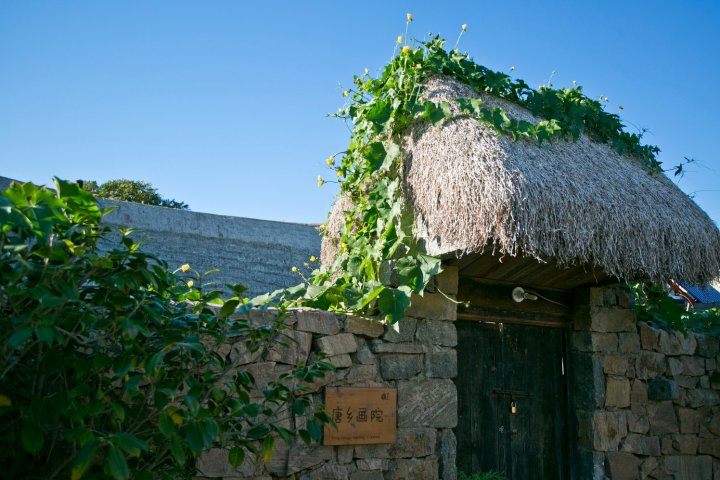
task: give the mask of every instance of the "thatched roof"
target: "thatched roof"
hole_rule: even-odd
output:
[[[562,266],[585,265],[599,267],[611,276],[627,280],[681,278],[695,282],[709,281],[720,273],[720,233],[711,219],[664,175],[649,173],[639,160],[619,154],[610,145],[596,143],[583,135],[577,142],[563,141],[541,147],[529,140],[515,141],[466,116],[459,115],[439,126],[419,125],[405,138],[403,191],[415,217],[416,237],[424,241],[427,253],[434,255],[483,253],[490,249],[509,256],[531,256],[543,261],[553,261]],[[431,102],[452,101],[457,98],[481,97],[488,105],[502,107],[512,117],[536,123],[540,120],[521,107],[494,97],[477,94],[471,87],[446,77],[433,77],[426,82],[425,95]],[[329,263],[336,254],[333,237],[339,229],[348,200],[340,198],[335,207],[323,246],[323,261]]]

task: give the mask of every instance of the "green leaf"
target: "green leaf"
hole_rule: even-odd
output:
[[[158,426],[160,431],[165,437],[169,438],[174,435],[175,431],[175,425],[171,418],[166,412],[162,412],[159,416]]]
[[[124,480],[129,478],[129,468],[125,457],[117,446],[111,445],[109,449],[105,464],[106,464],[111,475],[117,480]]]
[[[73,460],[71,472],[71,480],[79,480],[85,473],[95,458],[96,452],[100,443],[98,439],[93,439],[84,444],[82,449],[78,452]]]
[[[113,366],[113,370],[116,376],[120,378],[124,377],[132,367],[133,363],[133,358],[129,356],[124,356],[116,359]]]
[[[240,303],[240,299],[231,299],[227,300],[220,310],[220,316],[228,316],[234,313],[236,308]]]
[[[146,372],[148,375],[152,375],[154,371],[163,360],[165,356],[165,351],[159,351],[152,356],[148,361],[146,365]]]
[[[306,427],[307,431],[312,439],[318,441],[322,440],[322,430],[317,422],[309,418],[306,423]]]
[[[23,423],[21,431],[21,440],[23,447],[28,453],[35,454],[39,453],[44,444],[44,434],[42,430],[32,422],[26,420]]]
[[[380,171],[388,171],[392,166],[401,156],[401,149],[399,145],[394,142],[390,142],[388,146],[387,146],[385,158],[381,166],[380,167]]]
[[[239,447],[232,447],[229,452],[229,462],[233,467],[237,467],[241,465],[244,461],[245,456],[245,452],[243,448]]]
[[[120,432],[114,435],[114,443],[123,450],[132,456],[139,456],[141,451],[148,451],[149,449],[148,444],[144,441],[131,434],[124,432]]]
[[[402,286],[398,288],[386,288],[380,293],[378,305],[381,311],[385,316],[386,320],[390,323],[395,323],[401,319],[404,315],[405,311],[410,304],[412,290],[408,287]]]
[[[430,101],[426,101],[424,105],[425,109],[421,117],[430,122],[434,125],[436,125],[444,120],[445,116],[443,110],[438,108],[436,104]]]
[[[180,466],[184,466],[186,461],[185,453],[183,449],[180,441],[177,436],[173,436],[170,440],[170,447],[172,455],[176,463]]]
[[[54,337],[54,331],[53,327],[49,326],[44,326],[42,325],[35,328],[35,334],[40,341],[47,344],[51,344]]]
[[[8,340],[7,344],[9,348],[16,348],[20,346],[32,335],[33,331],[32,327],[23,327],[17,330],[12,334]]]
[[[256,425],[247,431],[246,435],[248,439],[253,440],[258,440],[263,438],[270,433],[270,427],[265,424]]]
[[[262,452],[263,462],[268,463],[271,457],[274,445],[274,438],[272,435],[268,435],[264,439],[261,452]]]
[[[374,172],[380,169],[384,162],[387,156],[387,153],[384,146],[381,142],[373,142],[367,146],[364,152],[364,157],[368,163],[370,173]]]
[[[111,404],[111,408],[113,412],[117,418],[120,422],[123,422],[125,418],[125,410],[121,404],[116,402],[112,402]]]
[[[198,424],[193,423],[188,425],[185,430],[185,438],[191,450],[197,453],[199,453],[203,451],[205,447],[205,443],[202,432]]]

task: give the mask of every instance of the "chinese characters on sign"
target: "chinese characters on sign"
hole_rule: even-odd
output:
[[[395,443],[396,436],[397,390],[392,388],[334,388],[328,387],[325,391],[325,408],[330,417],[337,426],[326,425],[324,429],[324,445],[342,445]]]

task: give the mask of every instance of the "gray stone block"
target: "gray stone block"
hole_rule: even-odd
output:
[[[694,456],[680,455],[678,456],[668,456],[663,459],[663,464],[671,476],[668,478],[702,480],[712,480],[713,476],[713,470],[712,457],[708,456]]]
[[[380,337],[384,332],[384,324],[377,320],[369,320],[364,318],[348,315],[345,321],[344,331],[358,335],[374,338]]]
[[[456,438],[452,430],[448,429],[444,429],[439,432],[438,437],[438,442],[439,476],[441,480],[456,480],[457,476],[456,458],[457,452],[457,443]]]
[[[697,343],[695,335],[693,333],[689,333],[685,336],[679,332],[674,332],[660,331],[659,347],[661,352],[667,355],[693,355],[697,347]]]
[[[300,309],[295,312],[297,322],[295,328],[297,330],[325,335],[337,335],[340,331],[340,323],[335,313],[312,309]]]
[[[431,455],[435,452],[436,438],[436,430],[431,428],[399,428],[397,432],[397,442],[389,446],[387,452],[388,458],[404,458],[423,457]]]
[[[696,335],[697,345],[697,354],[707,358],[715,357],[720,351],[720,340],[714,337],[706,335],[700,335]]]
[[[627,354],[632,354],[639,353],[641,346],[640,341],[640,337],[638,333],[632,332],[634,333],[621,333],[618,335],[619,339],[619,343],[618,348],[619,352]]]
[[[411,317],[405,317],[396,324],[398,331],[396,331],[392,326],[384,325],[385,332],[382,338],[388,342],[396,343],[401,342],[411,342],[414,340],[417,324],[417,320]]]
[[[435,458],[414,459],[397,459],[391,461],[389,469],[385,474],[385,480],[438,480],[438,463]]]
[[[410,380],[398,382],[398,427],[417,427],[454,428],[457,423],[457,391],[453,381],[444,379],[428,379],[424,380]]]
[[[381,470],[371,470],[369,471],[357,471],[350,474],[350,480],[384,480],[383,474]]]
[[[605,402],[605,406],[608,407],[624,408],[630,406],[630,383],[627,378],[619,377],[614,377],[608,376],[606,385]]]
[[[357,343],[353,334],[347,333],[343,333],[335,335],[318,338],[315,343],[318,350],[324,353],[328,356],[333,356],[348,353],[352,353],[357,351]]]
[[[349,476],[348,469],[346,466],[328,463],[309,472],[305,472],[299,476],[299,480],[348,480]]]
[[[597,355],[584,353],[572,355],[573,367],[572,371],[571,387],[575,397],[576,408],[587,410],[591,410],[604,405],[605,393],[605,377],[603,373],[603,358]]]
[[[451,322],[431,320],[423,320],[418,322],[416,333],[416,340],[421,343],[453,347],[457,345],[457,333],[455,325]]]
[[[457,304],[452,301],[441,294],[437,293],[425,293],[422,297],[418,295],[413,295],[411,299],[411,306],[406,310],[406,315],[417,318],[424,318],[438,320],[444,320],[455,321],[457,318]]]
[[[370,340],[370,348],[373,353],[380,354],[389,353],[412,354],[424,353],[424,349],[421,344],[405,343],[390,343],[379,340]]]
[[[671,401],[665,401],[661,402],[648,404],[647,409],[648,418],[650,425],[650,432],[653,434],[679,433],[679,428],[678,419]]]
[[[673,381],[665,379],[655,379],[648,382],[648,400],[653,401],[663,401],[676,399],[679,395],[679,389],[677,383]]]
[[[306,445],[301,442],[297,442],[290,446],[281,441],[277,442],[273,453],[265,467],[268,472],[272,475],[279,476],[287,476],[297,473],[333,459],[334,455],[333,447],[317,445]]]
[[[425,375],[429,378],[453,378],[457,376],[457,371],[458,367],[457,362],[457,352],[453,349],[438,349],[425,353]]]
[[[637,357],[635,370],[637,378],[644,379],[648,379],[655,378],[664,374],[667,369],[667,364],[665,355],[656,352],[642,351]]]
[[[623,442],[622,451],[648,456],[659,456],[661,453],[659,437],[655,436],[650,436],[633,433],[629,433]]]
[[[380,368],[381,374],[384,380],[389,380],[408,379],[413,377],[422,371],[422,355],[396,355],[384,355],[380,357]]]
[[[613,480],[635,480],[639,478],[639,472],[640,460],[633,454],[626,452],[608,452],[606,458],[606,474],[609,474],[609,478]]]

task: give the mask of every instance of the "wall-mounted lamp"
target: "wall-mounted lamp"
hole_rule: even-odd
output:
[[[521,287],[515,287],[512,291],[512,297],[514,301],[518,303],[522,302],[527,299],[528,300],[537,300],[539,297],[531,293],[527,292]]]

